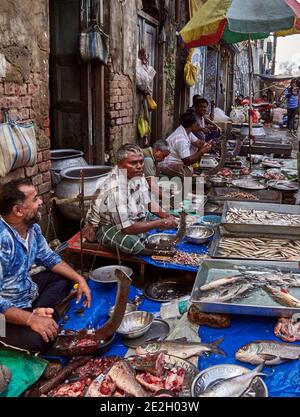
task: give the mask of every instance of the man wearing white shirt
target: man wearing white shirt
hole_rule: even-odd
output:
[[[192,133],[198,129],[196,122],[197,122],[197,117],[195,113],[188,111],[181,116],[179,121],[180,125],[166,140],[169,147],[170,153],[159,166],[160,173],[169,177],[190,177],[193,173],[192,165],[200,160],[203,155],[210,151],[212,144],[212,140],[206,143],[202,140],[199,139]]]

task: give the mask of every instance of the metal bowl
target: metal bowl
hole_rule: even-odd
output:
[[[125,315],[131,312],[136,311],[137,307],[136,304],[131,303],[127,303],[125,313]],[[110,318],[113,313],[115,306],[115,305],[111,307],[108,312],[108,316],[109,314]]]
[[[98,268],[94,270],[90,273],[89,278],[94,281],[102,283],[112,283],[117,282],[117,277],[116,279],[115,273],[116,269],[119,269],[129,276],[133,275],[133,270],[130,268],[125,266],[117,265],[108,265],[110,266],[106,266]]]
[[[160,245],[162,241],[163,242],[170,242],[174,239],[174,235],[165,233],[156,233],[147,237],[147,241],[146,239],[147,245]]]
[[[128,338],[136,338],[141,336],[147,332],[151,326],[154,319],[154,317],[152,313],[144,311],[135,311],[125,315],[121,324],[117,331],[119,333]]]
[[[227,185],[228,183],[228,179],[223,177],[211,177],[210,180],[210,182],[213,186],[218,187],[223,187]]]
[[[212,228],[204,226],[191,226],[187,228],[185,238],[186,236],[186,240],[192,243],[198,244],[202,244],[204,243],[210,238],[214,235],[214,231]]]
[[[192,384],[192,397],[198,397],[218,381],[241,375],[245,373],[250,371],[250,369],[237,365],[233,364],[226,364],[222,365],[218,365],[210,367],[202,371],[197,375]],[[265,383],[260,377],[256,377],[253,381],[249,388],[243,395],[243,397],[268,397],[268,390]]]

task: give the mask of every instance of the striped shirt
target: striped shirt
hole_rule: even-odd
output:
[[[115,225],[120,230],[131,226],[136,222],[145,220],[147,216],[147,207],[150,201],[149,194],[149,188],[147,182],[144,177],[139,177],[127,180],[127,171],[116,167],[109,173],[107,178],[95,192],[96,199],[92,204],[86,216],[86,221],[95,227],[106,225]]]

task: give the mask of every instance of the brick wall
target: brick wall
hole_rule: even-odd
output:
[[[37,165],[30,167],[20,168],[11,172],[5,177],[0,179],[0,183],[4,183],[16,178],[22,178],[27,177],[31,178],[44,202],[47,203],[51,197],[50,191],[51,187],[50,171],[51,167],[50,156],[50,131],[49,108],[49,66],[48,62],[50,49],[48,25],[48,2],[37,0],[17,0],[13,2],[2,0],[0,7],[1,23],[0,36],[0,108],[7,108],[11,119],[26,123],[30,122],[34,123],[38,147]],[[19,10],[16,17],[15,10]],[[0,115],[0,121],[2,121],[2,115]]]
[[[105,115],[106,135],[106,151],[109,155],[111,163],[112,161],[113,163],[115,151],[123,144],[127,142],[135,142],[135,137],[131,133],[135,128],[133,115],[134,101],[133,88],[132,83],[129,77],[121,74],[117,74],[109,71],[106,75],[105,103],[106,103]]]

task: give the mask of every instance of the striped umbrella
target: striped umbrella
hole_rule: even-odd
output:
[[[283,36],[298,33],[300,33],[300,0],[207,0],[205,4],[199,8],[192,18],[180,32],[182,38],[186,47],[190,48],[199,46],[217,44],[221,39],[226,43],[236,43],[244,40],[253,39],[263,39],[268,37],[270,32],[274,32],[277,36]]]

